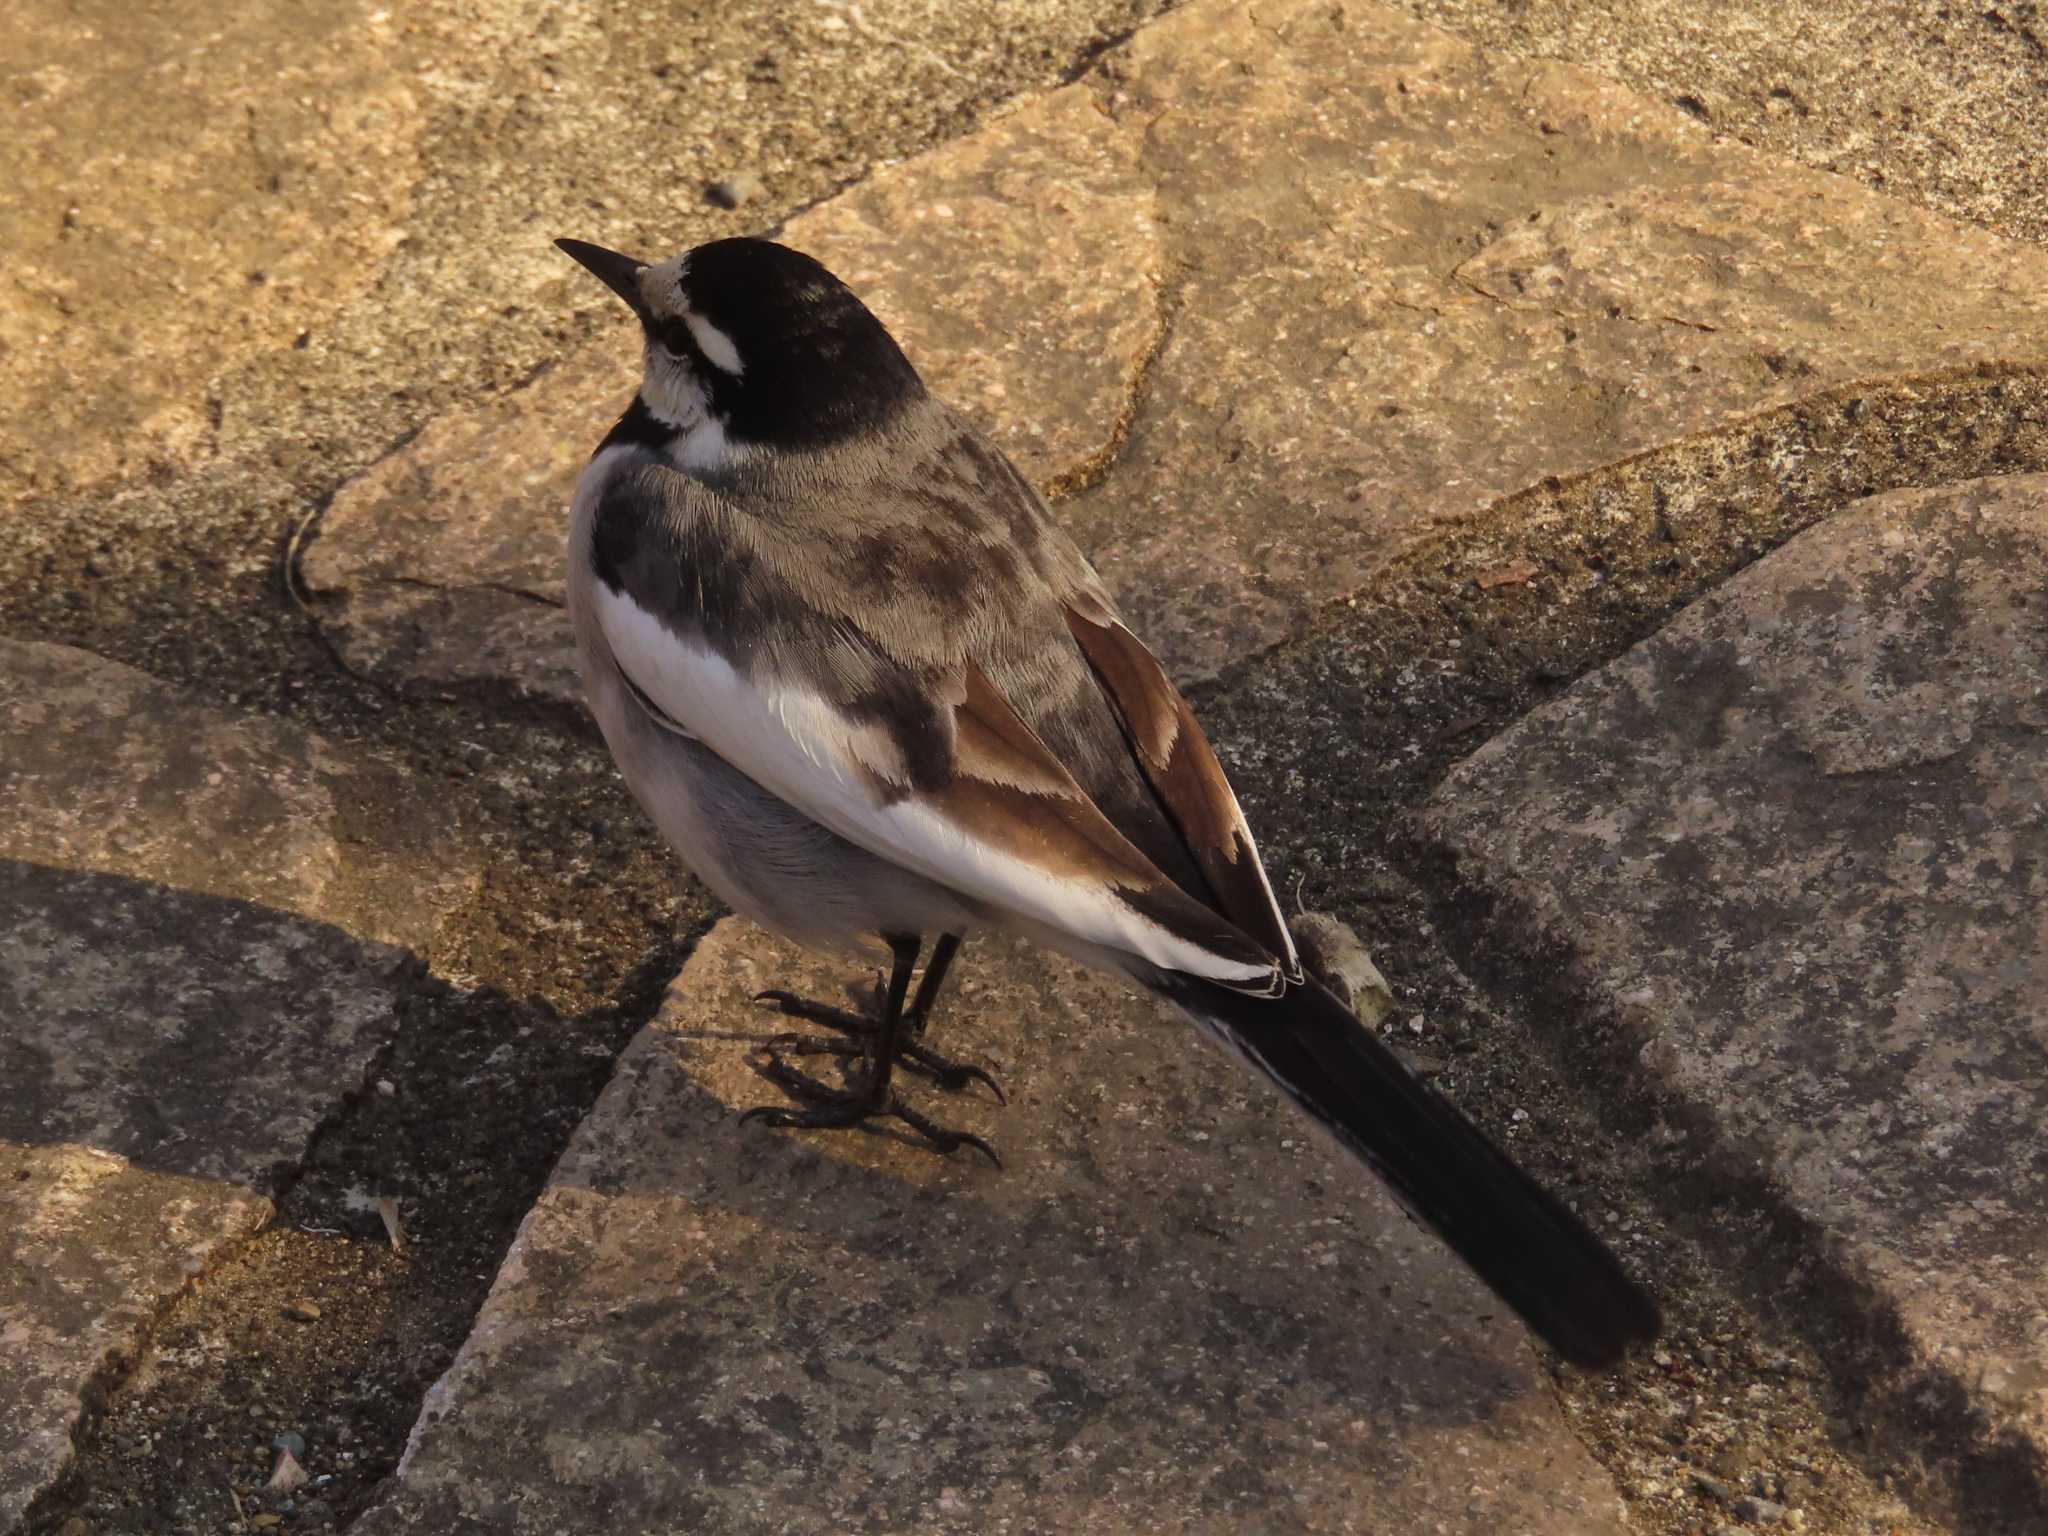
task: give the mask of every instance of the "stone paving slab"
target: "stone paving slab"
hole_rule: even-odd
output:
[[[1575,981],[1641,1032],[1643,1070],[1700,1110],[1746,1161],[1753,1159],[1895,1307],[1921,1360],[1953,1376],[1995,1425],[2048,1444],[2048,858],[2048,477],[2018,477],[1875,497],[1794,541],[1691,607],[1662,632],[1484,747],[1448,777],[1425,817],[1465,881],[1497,902],[1495,942],[1524,948],[1530,929],[1569,954]]]
[[[874,1134],[810,1137],[737,1124],[736,1110],[778,1096],[745,1065],[749,1041],[770,1032],[748,996],[771,983],[838,1000],[851,980],[845,964],[814,960],[732,918],[697,948],[576,1137],[523,1229],[458,1360],[429,1396],[395,1487],[354,1529],[372,1536],[402,1531],[1246,1531],[1612,1532],[1624,1529],[1614,1488],[1566,1428],[1527,1337],[1452,1259],[1243,1073],[1145,998],[1020,945],[971,945],[933,1032],[944,1047],[990,1064],[1013,1097],[1007,1108],[912,1086],[925,1106],[996,1141],[1008,1164],[1000,1173],[967,1154],[945,1161]]]
[[[1375,6],[1290,0],[1250,8],[1207,0],[1143,29],[1072,87],[1027,100],[974,135],[879,173],[783,231],[855,282],[936,385],[982,420],[1043,486],[1077,493],[1063,515],[1173,668],[1190,678],[1296,630],[1319,603],[1357,589],[1413,539],[1548,478],[1574,476],[1681,437],[1736,432],[1754,414],[1859,382],[2040,358],[2048,254],[1718,138],[1683,111],[1566,64],[1493,55]],[[632,389],[638,365],[629,322],[527,387],[442,422],[336,497],[303,566],[350,664],[389,680],[437,684],[479,676],[572,696],[559,596],[563,510],[576,466]]]
[[[1714,0],[1708,4],[1587,5],[1581,0],[1404,0],[1405,7],[1486,46],[1527,56],[1567,58],[1674,102],[1720,131],[1830,171],[1837,171],[1994,229],[2039,241],[2048,235],[2048,187],[2028,171],[2026,147],[2048,137],[2048,94],[2042,90],[2048,47],[2036,11],[2003,3],[1979,7],[1841,4],[1838,0]]]
[[[350,807],[406,787],[373,766],[345,763],[320,740],[281,722],[232,716],[129,668],[65,646],[0,641],[0,1083],[0,1382],[0,1530],[8,1530],[37,1493],[62,1471],[88,1383],[110,1362],[130,1353],[156,1309],[228,1245],[268,1220],[271,1192],[389,1035],[421,949],[473,877],[449,849],[363,842]]]
[[[275,718],[223,711],[140,671],[75,647],[0,638],[0,856],[139,881],[338,923],[370,940],[418,948],[431,945],[442,915],[475,878],[431,827],[401,813],[375,824],[367,816],[401,809],[418,788],[397,771],[337,752],[319,737]]]

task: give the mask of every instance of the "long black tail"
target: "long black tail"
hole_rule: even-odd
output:
[[[1599,1369],[1617,1363],[1631,1344],[1652,1339],[1661,1328],[1657,1305],[1581,1220],[1510,1160],[1449,1101],[1425,1085],[1330,992],[1311,978],[1277,999],[1249,996],[1179,975],[1155,979],[1154,987],[1275,1083],[1298,1107],[1383,1178],[1410,1212],[1428,1223],[1536,1333],[1576,1366]]]

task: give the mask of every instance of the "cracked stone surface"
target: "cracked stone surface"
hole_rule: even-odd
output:
[[[269,1220],[270,1201],[248,1190],[148,1169],[112,1152],[80,1144],[31,1145],[0,1136],[0,1360],[6,1371],[7,1416],[0,1428],[0,1530],[12,1532],[36,1495],[58,1477],[72,1458],[71,1433],[96,1372],[129,1356],[162,1302],[205,1271],[213,1259]]]
[[[774,1031],[748,997],[769,984],[837,1000],[852,977],[729,918],[696,949],[576,1138],[526,1223],[462,1352],[429,1398],[393,1491],[354,1528],[374,1536],[403,1531],[837,1531],[850,1529],[1230,1531],[1273,1517],[1302,1530],[1591,1533],[1623,1530],[1615,1489],[1564,1425],[1527,1337],[1441,1248],[1262,1089],[1147,999],[1022,946],[977,943],[964,956],[932,1036],[944,1048],[990,1064],[1012,1095],[1007,1109],[912,1082],[908,1093],[943,1120],[993,1137],[1008,1162],[1000,1173],[966,1153],[947,1161],[875,1134],[812,1137],[737,1124],[736,1110],[777,1096],[745,1065],[749,1041]]]
[[[1575,476],[1679,438],[1740,433],[1755,413],[1865,382],[2039,358],[2048,254],[1717,137],[1686,113],[1566,64],[1495,56],[1389,10],[1299,2],[1262,7],[1194,3],[1140,32],[1075,85],[1025,102],[968,138],[889,169],[783,231],[856,282],[938,386],[987,424],[1041,485],[1074,493],[1062,514],[1168,663],[1189,679],[1299,629],[1317,605],[1362,587],[1410,542],[1549,478]],[[441,422],[336,497],[303,566],[349,663],[388,681],[507,680],[545,693],[571,691],[558,599],[563,509],[576,466],[630,392],[638,365],[625,327],[521,389]]]
[[[423,839],[373,838],[363,807],[404,795],[407,785],[388,771],[342,760],[317,738],[275,721],[231,716],[134,670],[67,647],[0,640],[0,1053],[0,1374],[9,1382],[9,1412],[0,1433],[0,1530],[11,1524],[69,1460],[71,1429],[94,1375],[127,1354],[157,1309],[225,1247],[268,1219],[271,1194],[388,1035],[420,950],[472,881],[460,856]]]
[[[1531,931],[1566,954],[1574,980],[1640,1035],[1642,1070],[1701,1114],[1745,1165],[1758,1165],[1899,1315],[1919,1359],[1961,1385],[1993,1428],[2048,1443],[2048,939],[2048,477],[2019,477],[1875,497],[1794,541],[1688,609],[1666,629],[1483,748],[1448,777],[1425,817],[1432,834],[1457,856],[1460,877],[1496,902],[1491,941],[1526,949]]]

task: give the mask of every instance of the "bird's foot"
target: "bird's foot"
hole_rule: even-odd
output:
[[[960,1093],[978,1081],[988,1087],[999,1105],[1007,1105],[1007,1096],[995,1078],[982,1067],[953,1060],[923,1045],[916,1037],[922,1032],[922,1020],[911,1021],[897,1052],[898,1061],[949,1092]],[[755,1001],[789,1016],[817,1023],[858,1040],[873,1037],[881,1027],[875,1018],[806,999],[784,991],[772,990],[756,994]],[[800,1054],[859,1054],[859,1047],[848,1042],[819,1040],[801,1050]]]
[[[742,1113],[741,1123],[757,1121],[776,1127],[819,1129],[857,1128],[876,1118],[902,1121],[930,1149],[947,1156],[965,1146],[981,1153],[998,1169],[1002,1166],[994,1147],[982,1137],[941,1127],[906,1104],[894,1093],[885,1093],[878,1102],[871,1092],[834,1089],[783,1060],[783,1053],[857,1055],[860,1048],[847,1042],[785,1036],[764,1045],[753,1063],[755,1070],[805,1107],[757,1106]]]

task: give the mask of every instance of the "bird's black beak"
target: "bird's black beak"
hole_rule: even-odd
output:
[[[630,256],[592,244],[561,237],[554,242],[560,249],[594,275],[616,294],[645,322],[649,317],[649,311],[637,279],[647,264]]]

